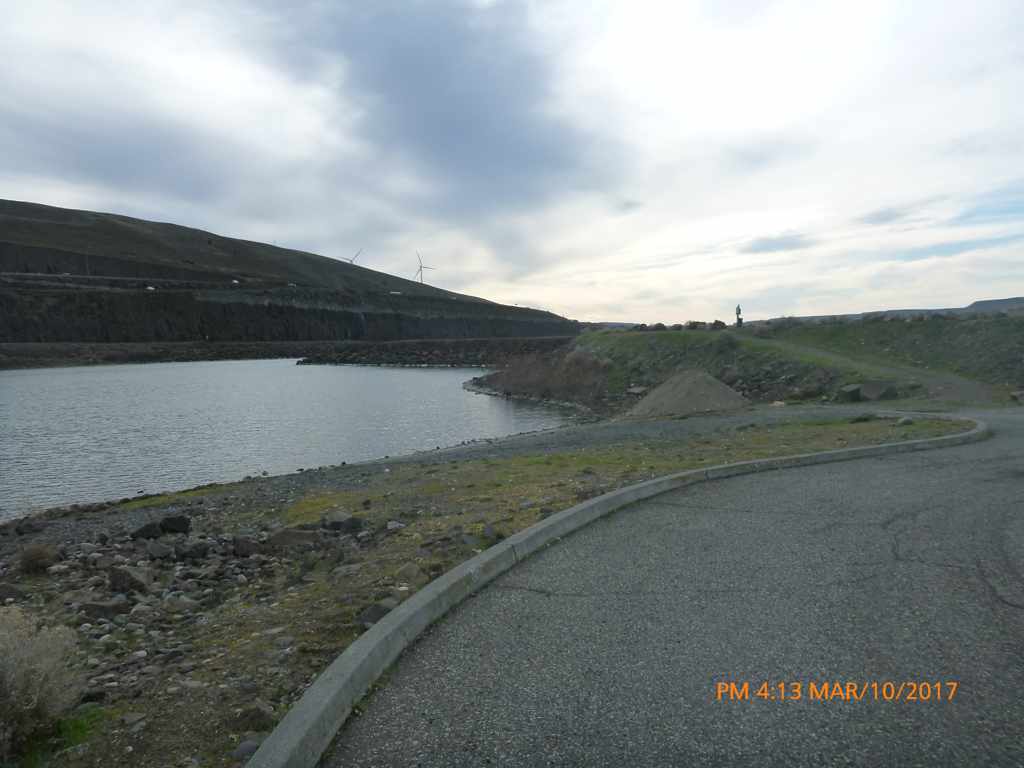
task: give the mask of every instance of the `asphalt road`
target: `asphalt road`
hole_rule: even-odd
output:
[[[1024,765],[1024,414],[1006,411],[983,415],[998,432],[992,440],[969,446],[733,478],[688,488],[620,511],[526,561],[439,622],[401,659],[361,716],[349,720],[324,763],[330,766],[471,766]],[[940,683],[942,700],[918,701],[876,701],[872,681],[884,697],[886,681]],[[717,685],[749,683],[749,700],[718,700]],[[833,683],[856,682],[861,701],[836,698]],[[801,700],[779,700],[778,682],[801,683]],[[828,700],[811,701],[811,682],[820,692],[827,681]],[[755,695],[764,681],[771,683],[775,701]]]

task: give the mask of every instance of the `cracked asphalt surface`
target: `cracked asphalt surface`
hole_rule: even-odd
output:
[[[477,594],[428,631],[401,659],[360,716],[349,719],[324,761],[329,766],[1024,765],[1024,414],[1010,410],[976,414],[991,424],[996,437],[974,445],[739,477],[694,486],[621,510],[527,560]],[[960,684],[953,701],[809,701],[807,684],[827,682],[922,681]],[[762,700],[753,694],[762,682],[802,682],[801,701]],[[715,700],[718,682],[750,683],[749,701]]]

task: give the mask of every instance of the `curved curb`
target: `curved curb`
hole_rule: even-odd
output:
[[[941,437],[740,462],[667,475],[604,494],[561,511],[513,535],[440,576],[381,619],[350,645],[311,685],[247,763],[248,768],[313,768],[318,762],[353,709],[378,678],[427,627],[473,593],[539,549],[626,505],[697,483],[765,471],[954,446],[985,440],[991,434],[986,422],[921,413],[922,417],[974,421],[975,427],[969,431]]]

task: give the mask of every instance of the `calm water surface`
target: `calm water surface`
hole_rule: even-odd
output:
[[[557,426],[568,420],[566,414],[548,407],[470,393],[460,388],[463,381],[480,374],[479,369],[426,369],[341,366],[296,366],[293,359],[178,363],[0,371],[0,520],[36,509],[72,503],[99,501],[237,479],[264,471],[275,474],[311,467],[397,455],[483,437],[494,437]]]

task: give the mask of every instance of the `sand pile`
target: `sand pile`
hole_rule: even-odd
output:
[[[675,374],[640,400],[625,416],[633,418],[669,417],[716,411],[724,411],[740,409],[750,402],[737,392],[703,371],[697,370],[684,370]]]

